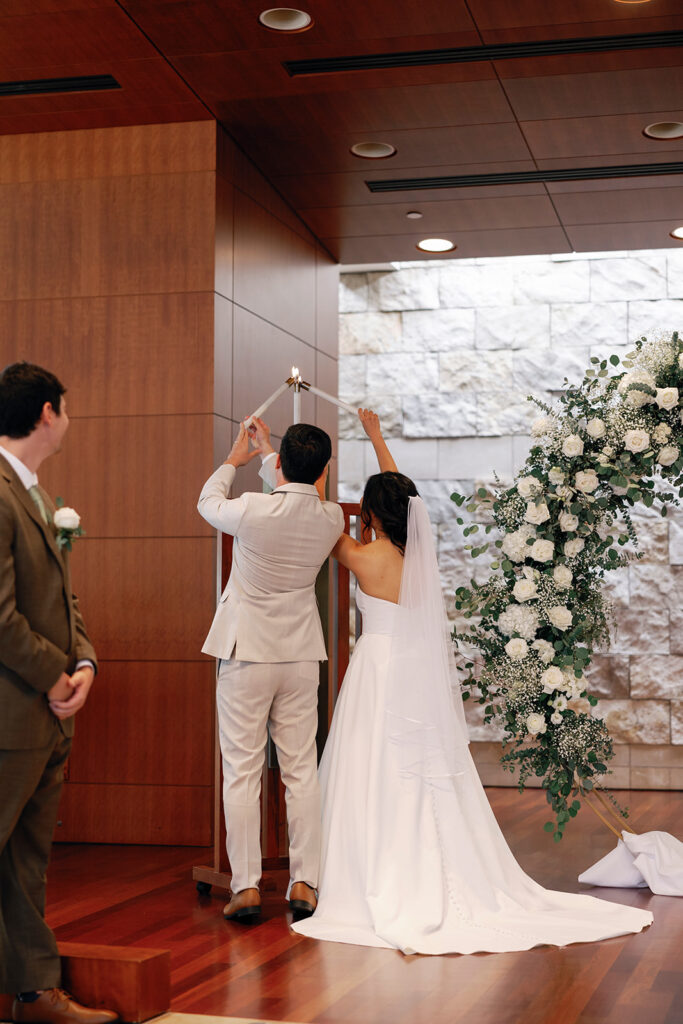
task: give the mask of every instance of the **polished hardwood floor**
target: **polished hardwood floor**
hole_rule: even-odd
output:
[[[558,847],[541,831],[547,812],[543,793],[489,788],[488,794],[500,825],[523,868],[544,886],[572,891],[589,891],[603,898],[650,909],[655,923],[642,934],[561,948],[541,947],[520,953],[406,957],[397,952],[309,940],[291,933],[284,903],[285,873],[268,873],[261,924],[246,927],[226,923],[222,917],[223,893],[200,897],[191,880],[191,867],[207,857],[204,848],[55,845],[48,883],[48,919],[62,940],[171,949],[172,1009],[179,1012],[327,1024],[580,1024],[681,1024],[683,1020],[683,899],[653,896],[648,890],[587,890],[576,882],[578,873],[613,847],[613,838],[588,809],[583,809]],[[638,831],[665,830],[681,836],[683,792],[635,792],[616,795],[631,808],[631,825]]]

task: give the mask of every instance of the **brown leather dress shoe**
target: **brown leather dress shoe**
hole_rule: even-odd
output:
[[[294,921],[298,921],[312,916],[317,906],[317,898],[316,891],[306,883],[302,882],[297,882],[292,885],[290,892],[289,905],[292,912]]]
[[[223,913],[226,920],[234,920],[240,923],[251,923],[259,917],[261,912],[260,894],[258,888],[248,888],[231,896],[229,903],[225,905]]]
[[[91,1009],[78,1003],[66,992],[57,988],[43,991],[34,1002],[25,1002],[15,999],[12,1006],[12,1021],[17,1022],[31,1022],[31,1024],[109,1024],[119,1019],[118,1014],[112,1011]]]

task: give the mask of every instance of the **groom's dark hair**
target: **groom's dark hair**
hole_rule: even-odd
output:
[[[309,484],[314,484],[322,474],[331,457],[332,449],[330,437],[325,431],[313,425],[300,423],[289,426],[283,437],[280,448],[280,461],[282,474],[289,482]]]
[[[50,403],[56,414],[60,416],[61,396],[67,391],[55,375],[39,366],[24,361],[8,365],[0,374],[0,434],[15,439],[19,439],[29,436],[37,425],[46,402]]]

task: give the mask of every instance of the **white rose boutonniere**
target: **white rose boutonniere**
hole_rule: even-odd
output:
[[[552,625],[561,631],[568,629],[572,624],[573,619],[571,611],[565,606],[558,606],[548,608],[548,618]]]
[[[558,523],[561,530],[565,532],[574,532],[578,527],[579,521],[577,516],[565,511],[563,511],[558,518]]]
[[[597,439],[603,437],[606,432],[606,426],[604,421],[599,417],[589,419],[586,425],[586,431],[592,438]]]
[[[56,531],[56,540],[59,547],[70,551],[72,548],[72,541],[85,533],[80,524],[80,516],[75,509],[60,504],[61,499],[57,498],[58,507],[53,516],[53,521]]]
[[[656,388],[656,404],[660,409],[669,410],[676,407],[679,402],[679,393],[677,388],[674,387]]]
[[[648,432],[642,429],[636,429],[628,430],[624,435],[624,444],[626,449],[632,453],[637,454],[646,451],[650,444],[650,437]]]
[[[550,514],[547,506],[544,501],[538,505],[532,503],[528,503],[525,515],[526,522],[535,525],[541,524],[550,518]]]
[[[543,715],[539,713],[533,712],[526,717],[526,725],[528,730],[531,735],[536,735],[545,733],[547,729],[547,724]]]
[[[673,465],[679,457],[680,453],[679,446],[666,446],[661,449],[657,457],[657,462],[662,466],[667,467]]]
[[[517,580],[513,588],[513,592],[514,596],[518,602],[524,602],[533,599],[538,596],[536,583],[532,579],[522,578]]]
[[[596,473],[592,469],[587,471],[580,471],[576,473],[575,480],[575,485],[577,489],[584,493],[589,494],[596,490],[599,485],[599,480]]]
[[[570,434],[565,439],[562,446],[562,453],[567,457],[576,457],[582,455],[584,450],[583,440],[576,434]]]

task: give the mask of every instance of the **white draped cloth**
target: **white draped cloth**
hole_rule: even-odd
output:
[[[319,906],[312,917],[293,926],[295,931],[314,938],[432,954],[522,950],[546,943],[559,946],[639,931],[653,922],[650,912],[584,895],[545,890],[525,874],[515,860],[494,817],[469,752],[460,695],[453,700],[450,687],[451,650],[429,520],[421,499],[413,498],[410,505],[408,539],[399,605],[356,592],[364,627],[343,684],[320,769],[323,804],[323,841]],[[558,855],[550,846],[548,856]]]
[[[624,831],[617,847],[579,876],[579,881],[593,886],[626,888],[647,887],[655,894],[665,896],[683,896],[683,843],[667,832],[651,831],[639,835]]]

